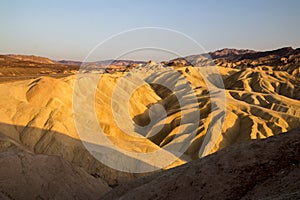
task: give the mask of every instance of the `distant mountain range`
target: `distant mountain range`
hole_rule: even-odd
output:
[[[209,52],[209,54],[213,59],[218,58],[223,58],[231,56],[235,56],[245,54],[255,53],[257,52],[253,50],[243,49],[233,49],[226,48],[218,50],[211,52]]]
[[[193,55],[184,57],[188,59],[203,57],[215,60],[220,59],[224,59],[228,61],[232,61],[251,60],[257,59],[265,57],[272,58],[280,58],[284,57],[288,58],[289,56],[294,55],[300,54],[300,48],[294,49],[291,47],[285,47],[274,50],[268,51],[257,51],[246,49],[234,49],[226,48],[218,50],[204,54]],[[0,55],[0,61],[20,62],[21,61],[37,63],[42,64],[56,64],[76,66],[80,66],[82,63],[81,61],[65,60],[59,60],[57,61],[49,59],[49,58],[31,55],[17,55],[9,54],[7,55]],[[125,66],[135,64],[146,64],[146,61],[122,60],[101,60],[103,61],[88,62],[90,63],[94,63],[100,66],[112,65],[117,66]],[[177,58],[172,60],[173,61],[183,58]]]
[[[242,50],[232,49],[227,49],[227,48],[219,50],[212,52],[209,53],[212,59],[226,58],[227,59],[234,60],[253,59],[257,59],[263,57],[270,56],[283,57],[287,57],[291,55],[299,54],[300,52],[300,48],[294,49],[291,47],[284,47],[279,49],[268,51],[257,51],[251,50],[245,49],[247,50],[240,49]]]

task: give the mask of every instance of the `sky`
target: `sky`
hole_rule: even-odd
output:
[[[109,0],[105,1],[87,0],[28,0],[24,1],[8,0],[0,0],[0,54],[24,54],[45,56],[57,60],[65,59],[70,60],[83,60],[88,57],[95,47],[102,49],[93,55],[96,60],[112,59],[121,54],[120,58],[129,58],[141,60],[146,60],[153,56],[157,59],[166,59],[174,55],[153,50],[143,51],[126,56],[126,52],[136,48],[140,44],[130,45],[142,38],[142,46],[158,43],[164,43],[163,49],[171,49],[175,42],[177,46],[173,48],[181,54],[198,53],[197,49],[189,50],[193,48],[182,39],[173,37],[172,33],[180,34],[194,40],[201,45],[203,51],[211,51],[224,48],[230,48],[264,50],[274,49],[286,46],[300,47],[300,0],[253,0],[249,1],[233,0],[130,0]],[[126,35],[129,30],[136,29],[140,31],[141,27],[159,27],[166,31],[163,33],[147,31],[140,34],[139,31]],[[122,35],[116,41],[117,34]],[[104,42],[105,46],[98,45]],[[120,32],[126,33],[124,37]],[[144,44],[146,39],[148,43]]]

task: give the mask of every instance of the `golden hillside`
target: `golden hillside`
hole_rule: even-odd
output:
[[[113,186],[148,172],[171,168],[213,153],[231,145],[249,140],[266,138],[298,127],[300,123],[300,83],[299,79],[298,50],[286,49],[265,54],[249,51],[228,55],[231,51],[219,52],[213,60],[218,66],[210,66],[206,56],[193,56],[157,64],[146,64],[124,70],[100,74],[86,72],[82,74],[73,73],[62,77],[51,77],[47,75],[36,78],[23,78],[26,80],[7,79],[0,84],[0,132],[12,141],[32,153],[58,156],[82,168],[88,173]],[[97,142],[105,141],[94,132],[100,128],[103,132],[103,136],[115,147],[122,149],[121,153],[101,145]],[[7,149],[7,143],[1,143],[1,149]],[[93,148],[95,152],[87,151],[86,145]],[[95,117],[95,121],[90,121],[90,117]]]

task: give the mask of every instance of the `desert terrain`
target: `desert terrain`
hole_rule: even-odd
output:
[[[300,145],[300,50],[287,47],[270,51],[261,52],[250,50],[224,49],[209,53],[184,57],[158,63],[124,60],[83,63],[76,61],[55,61],[44,57],[17,55],[0,55],[0,160],[1,164],[0,177],[0,199],[21,199],[26,194],[31,199],[171,199],[295,199],[300,198]],[[129,153],[126,158],[110,149],[103,148],[97,152],[98,157],[86,148],[86,144],[93,146],[97,136],[90,134],[99,127],[107,139],[115,146]],[[152,154],[156,156],[155,162],[151,158],[143,160],[139,159],[140,154]],[[168,150],[169,157],[159,157],[155,153],[162,149]],[[90,122],[85,118],[91,116],[92,110],[95,114],[96,122]],[[96,85],[88,81],[96,77]],[[99,157],[108,163],[99,162]],[[112,167],[117,162],[119,169]]]

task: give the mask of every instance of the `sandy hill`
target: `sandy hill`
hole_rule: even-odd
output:
[[[88,173],[113,187],[155,170],[168,169],[203,157],[235,144],[255,139],[261,139],[280,134],[298,127],[300,123],[300,101],[299,62],[300,58],[298,50],[287,48],[260,54],[251,58],[232,59],[232,56],[242,56],[258,53],[243,51],[227,57],[225,52],[223,56],[210,61],[206,55],[196,55],[157,64],[153,63],[135,66],[125,71],[115,70],[104,72],[96,83],[92,82],[98,74],[88,70],[80,76],[66,65],[61,64],[55,69],[56,64],[50,64],[43,77],[40,71],[46,67],[35,66],[33,72],[40,72],[32,76],[27,77],[28,69],[20,67],[26,62],[20,62],[18,66],[13,67],[14,78],[5,75],[11,69],[3,66],[0,71],[7,80],[0,84],[0,131],[14,143],[22,145],[26,152],[48,156],[58,156],[76,167],[80,167]],[[115,146],[124,150],[123,154],[94,143],[105,136]],[[95,158],[93,152],[88,152],[82,141],[97,149],[97,158],[105,159],[106,165]],[[99,126],[105,134],[101,138],[92,134]],[[91,121],[87,118],[95,110],[96,121]],[[3,152],[9,149],[10,145],[3,145]],[[137,155],[155,155],[151,157],[142,158]],[[216,63],[217,67],[212,68],[211,63]],[[118,169],[112,167],[117,163]],[[15,81],[19,77],[24,80]],[[161,153],[160,149],[168,149]],[[75,120],[82,120],[77,124]],[[108,187],[104,186],[102,192]],[[168,84],[169,88],[163,87]]]

